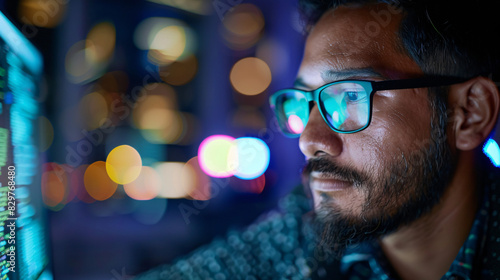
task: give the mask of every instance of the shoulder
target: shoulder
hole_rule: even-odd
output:
[[[301,187],[297,187],[295,190],[280,200],[277,208],[262,215],[253,223],[241,231],[231,231],[223,238],[217,239],[186,256],[178,259],[171,264],[160,266],[133,279],[273,279],[308,279],[311,272],[308,261],[307,246],[309,239],[304,233],[303,227],[304,223],[303,219],[304,215],[311,210],[310,201],[305,195]]]
[[[482,272],[484,279],[500,279],[500,268],[498,265],[500,262],[500,189],[500,168],[490,167],[485,174],[487,178],[485,178],[484,188],[487,193],[487,220],[486,231],[482,244],[483,251],[480,258],[481,262]]]

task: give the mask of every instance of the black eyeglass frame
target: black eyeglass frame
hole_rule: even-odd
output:
[[[309,105],[313,100],[317,104],[321,115],[323,119],[334,132],[347,134],[354,133],[364,130],[370,125],[372,117],[373,96],[375,92],[387,90],[396,90],[416,88],[427,88],[445,86],[462,83],[470,79],[471,78],[466,78],[439,76],[427,76],[419,78],[394,80],[375,81],[351,79],[341,80],[329,83],[326,84],[312,91],[308,91],[297,89],[282,89],[271,95],[269,100],[271,109],[273,110],[280,126],[283,123],[281,119],[282,117],[276,109],[277,100],[280,94],[298,92],[305,96],[305,97]],[[319,102],[319,96],[324,89],[339,83],[355,83],[363,87],[364,89],[369,95],[370,100],[367,124],[359,129],[346,131],[337,129],[331,125],[326,118],[326,110],[322,102]],[[282,132],[289,137],[297,137],[301,135],[288,133],[284,128],[281,128]]]

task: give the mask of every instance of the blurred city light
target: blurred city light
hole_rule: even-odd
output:
[[[42,173],[42,193],[44,202],[47,206],[54,207],[63,201],[65,193],[65,186],[63,181],[59,178],[55,172],[50,171]]]
[[[174,111],[178,109],[177,101],[177,97],[174,89],[166,84],[154,83],[156,84],[150,84],[145,87],[140,94],[142,97],[140,102],[135,105],[132,114],[132,119],[134,126],[140,129],[158,129],[163,127],[173,120],[166,119],[150,119],[156,114],[169,114],[164,111]]]
[[[198,150],[198,158],[201,169],[209,176],[219,178],[223,178],[233,176],[236,170],[237,158],[236,150],[232,149],[235,138],[224,135],[213,135],[202,141]]]
[[[123,186],[126,194],[130,197],[136,200],[150,200],[154,198],[159,195],[160,191],[161,185],[160,177],[155,169],[151,167],[147,166],[143,166],[140,174],[137,179]]]
[[[66,6],[68,1],[52,1],[30,0],[21,0],[19,3],[19,17],[23,23],[46,28],[52,28],[58,25],[62,20],[66,12]]]
[[[261,93],[268,88],[271,82],[272,78],[271,72],[269,66],[262,60],[258,58],[252,57],[247,57],[236,62],[232,68],[230,74],[230,80],[235,90],[245,95],[256,95]]]
[[[229,47],[238,50],[246,49],[252,46],[261,38],[263,31],[265,21],[261,11],[256,5],[244,3],[237,6],[227,13],[223,21],[224,29],[223,35]]]
[[[45,163],[42,168],[43,171],[42,176],[41,188],[42,196],[44,202],[48,207],[54,208],[61,204],[63,204],[64,200],[67,195],[68,181],[66,172],[56,163]]]
[[[91,81],[102,75],[106,67],[109,63],[113,55],[116,41],[116,31],[113,24],[109,22],[103,22],[95,25],[89,32],[86,40],[78,41],[67,51],[65,59],[65,67],[68,79],[72,82],[77,84],[84,83]]]
[[[142,50],[148,50],[148,57],[151,62],[160,65],[164,65],[169,64],[177,60],[181,60],[189,56],[194,52],[196,45],[195,37],[190,27],[180,20],[170,18],[152,17],[144,20],[138,25],[134,33],[134,41],[136,46]]]
[[[135,148],[129,145],[121,145],[114,148],[108,155],[106,161],[106,170],[108,175],[110,179],[119,184],[127,184],[132,182],[137,179],[141,171],[142,167],[142,160],[140,155]]]
[[[175,61],[183,54],[186,47],[186,36],[185,32],[183,28],[179,26],[168,26],[161,29],[155,36],[149,47],[150,51],[157,51],[153,55],[160,61]]]
[[[203,140],[199,147],[198,154],[198,159],[201,168],[208,176],[222,178],[233,176],[233,175],[241,179],[248,180],[254,179],[261,176],[268,168],[270,157],[270,153],[267,144],[258,138],[248,137],[243,137],[235,139],[232,137],[224,135],[213,135]]]
[[[106,163],[102,161],[97,161],[88,166],[85,172],[84,177],[84,182],[85,188],[90,196],[96,200],[102,201],[107,199],[111,197],[115,193],[118,184],[109,178],[108,174],[106,171]]]
[[[159,71],[160,76],[163,81],[169,84],[177,86],[183,85],[187,83],[193,79],[197,72],[198,68],[198,63],[197,58],[193,55],[192,55],[183,60],[176,61],[169,65],[164,66],[160,66]]]
[[[187,144],[191,143],[193,137],[197,126],[197,119],[191,114],[177,111],[178,106],[176,92],[171,86],[161,83],[150,84],[145,86],[141,95],[141,101],[137,103],[132,112],[132,119],[134,126],[140,129],[142,136],[149,142],[153,144]]]
[[[88,58],[88,53],[86,49],[87,45],[86,39],[75,43],[68,51],[65,58],[65,67],[68,79],[69,80],[74,83],[83,83],[95,78],[96,78],[98,74],[104,68],[100,65],[95,63]]]
[[[489,157],[491,161],[496,167],[500,167],[500,148],[496,141],[492,139],[489,139],[485,144],[483,148],[483,152]]]
[[[234,175],[235,176],[241,179],[250,180],[261,176],[268,168],[270,157],[270,152],[266,143],[260,139],[251,137],[242,137],[236,139],[233,143],[233,149],[236,149],[237,157],[237,165]]]
[[[194,187],[193,183],[195,176],[195,172],[189,167],[185,167],[185,163],[179,162],[160,162],[153,165],[153,168],[156,170],[160,177],[161,186],[160,191],[158,196],[165,198],[182,198],[189,197],[189,195],[192,191]]]
[[[87,36],[86,45],[86,51],[87,59],[95,63],[99,63],[106,62],[113,56],[116,40],[116,32],[115,28],[113,24],[109,22],[101,22],[94,26],[89,32]]]
[[[164,125],[156,128],[142,129],[141,132],[142,136],[149,142],[153,144],[169,144],[186,145],[191,144],[195,133],[197,123],[196,119],[192,114],[175,111],[166,110],[164,111],[154,111],[146,115],[150,116],[153,117],[153,116],[165,118],[160,122]]]

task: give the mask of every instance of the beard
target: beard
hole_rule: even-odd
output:
[[[321,202],[316,208],[313,214],[312,227],[315,233],[317,247],[322,250],[328,252],[337,258],[341,256],[348,246],[376,239],[394,232],[403,226],[410,224],[430,212],[440,201],[455,169],[453,155],[447,142],[446,131],[447,121],[445,103],[438,100],[436,96],[430,101],[433,114],[431,121],[431,134],[429,139],[416,144],[417,148],[412,151],[402,151],[393,157],[384,166],[376,168],[372,166],[359,171],[350,166],[340,166],[325,158],[320,157],[309,160],[303,171],[303,177],[306,188],[308,188],[309,174],[314,171],[331,175],[338,179],[352,183],[353,188],[365,197],[359,214],[346,213],[335,204],[333,199],[326,193],[321,194]]]

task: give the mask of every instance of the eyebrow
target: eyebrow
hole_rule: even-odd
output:
[[[364,68],[344,69],[340,71],[333,70],[329,70],[321,73],[321,77],[326,83],[348,79],[357,78],[375,78],[386,79],[386,77],[372,68],[368,67],[369,68]],[[312,89],[313,87],[305,83],[302,78],[298,77],[294,83],[294,87],[299,87]]]

